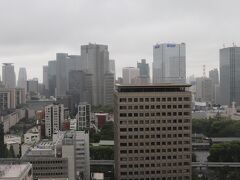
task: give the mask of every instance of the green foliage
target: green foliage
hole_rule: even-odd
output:
[[[240,137],[240,121],[238,121],[227,119],[222,118],[222,119],[216,119],[209,118],[211,119],[193,119],[192,122],[192,132],[195,133],[202,133],[207,136],[210,137]]]
[[[101,137],[100,133],[97,133],[90,131],[90,143],[99,143]]]
[[[106,122],[102,129],[101,128],[101,132],[97,133],[93,132],[90,132],[90,143],[97,143],[101,140],[114,140],[114,131],[113,122]]]
[[[109,121],[111,122],[106,122],[102,129],[101,130],[101,134],[100,132],[101,136],[101,140],[114,140],[114,131],[113,122]]]
[[[215,162],[240,162],[240,142],[228,142],[230,143],[215,144],[211,147],[210,152],[210,156],[208,157],[208,161]]]
[[[109,146],[90,146],[90,155],[91,159],[98,160],[113,160],[114,158],[114,151],[113,147]]]

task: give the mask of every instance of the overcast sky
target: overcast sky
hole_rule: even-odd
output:
[[[15,70],[17,75],[19,67],[27,67],[28,78],[37,77],[42,81],[42,66],[46,64],[50,60],[55,59],[56,52],[65,52],[71,54],[80,54],[80,45],[91,43],[107,44],[109,46],[110,58],[116,60],[117,76],[121,75],[121,68],[127,66],[136,66],[137,61],[144,58],[152,65],[152,48],[155,43],[171,42],[178,43],[185,42],[187,54],[187,75],[195,74],[202,75],[202,65],[205,64],[207,71],[218,66],[219,56],[219,49],[224,46],[232,46],[232,43],[240,44],[240,0],[0,0],[0,63],[7,62],[11,62],[15,64]]]

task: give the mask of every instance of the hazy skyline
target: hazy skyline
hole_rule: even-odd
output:
[[[219,50],[225,44],[226,47],[231,46],[233,42],[240,45],[240,33],[236,32],[240,26],[240,22],[238,16],[240,2],[236,0],[223,1],[219,0],[203,0],[199,1],[185,0],[180,1],[176,0],[124,0],[120,1],[108,0],[103,1],[95,0],[43,0],[39,1],[33,0],[0,0],[0,20],[1,24],[0,33],[0,63],[9,62],[14,63],[16,75],[20,67],[27,67],[28,78],[38,77],[42,82],[42,66],[47,64],[48,61],[55,59],[56,52],[65,52],[71,54],[80,54],[80,45],[91,43],[105,44],[109,46],[110,58],[116,60],[116,66],[117,76],[121,75],[122,67],[129,66],[137,66],[137,60],[146,59],[152,69],[153,52],[152,48],[154,44],[168,42],[179,43],[186,42],[186,50],[187,76],[193,74],[200,76],[202,73],[202,65],[205,64],[207,72],[213,68],[218,68],[219,64]]]

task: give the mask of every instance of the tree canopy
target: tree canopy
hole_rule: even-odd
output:
[[[210,154],[208,158],[208,161],[215,162],[240,162],[240,142],[236,141],[233,141],[233,142],[217,144],[212,145],[211,149],[210,150]]]
[[[240,121],[238,121],[227,119],[223,119],[212,118],[208,119],[193,119],[192,122],[192,132],[195,133],[201,133],[209,137],[240,137]]]

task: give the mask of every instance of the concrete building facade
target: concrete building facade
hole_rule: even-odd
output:
[[[64,108],[63,104],[53,104],[45,107],[45,136],[48,137],[52,137],[52,135],[60,130],[61,130],[62,124],[64,121]]]
[[[86,103],[80,103],[78,106],[78,111],[76,116],[77,124],[76,129],[79,131],[89,130],[90,129],[91,113],[91,105]]]
[[[191,180],[191,164],[192,160],[191,139],[192,128],[191,119],[191,92],[187,91],[186,89],[188,85],[167,84],[163,85],[137,86],[118,86],[114,96],[114,104],[115,108],[114,113],[114,127],[115,133],[114,137],[115,147],[115,180],[145,179],[143,180],[152,179],[174,179]]]

